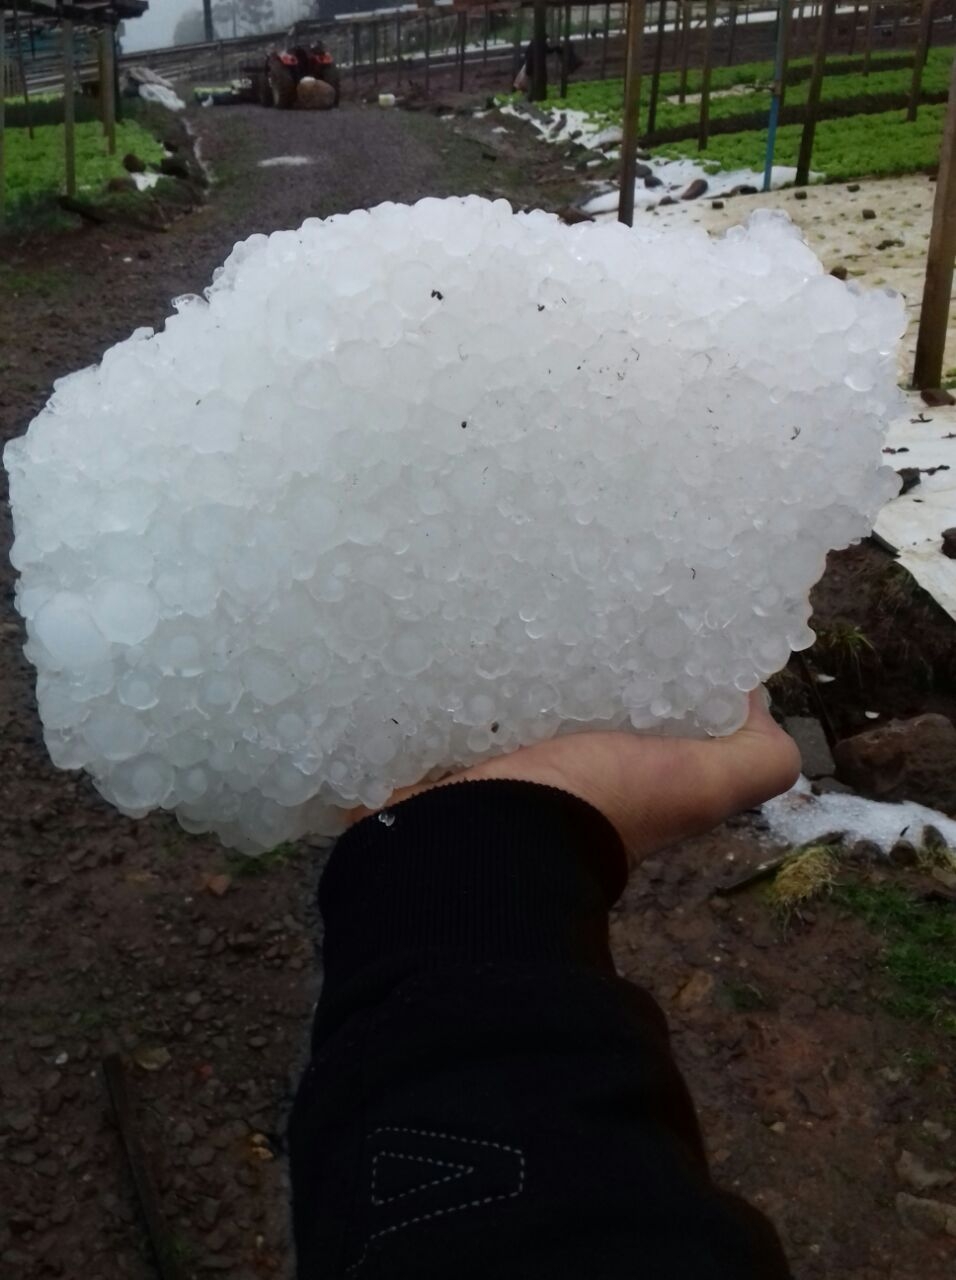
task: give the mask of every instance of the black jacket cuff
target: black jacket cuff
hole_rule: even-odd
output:
[[[399,964],[403,969],[434,970],[452,965],[511,961],[582,965],[613,973],[607,934],[607,913],[626,883],[627,863],[624,847],[611,824],[591,805],[559,789],[529,782],[484,780],[439,786],[362,820],[338,841],[320,884],[319,903],[325,923],[323,1000],[329,1000],[364,969]]]

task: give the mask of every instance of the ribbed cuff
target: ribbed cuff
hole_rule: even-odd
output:
[[[325,999],[364,968],[398,961],[411,967],[432,970],[454,964],[507,961],[546,961],[613,970],[608,947],[607,913],[626,883],[627,863],[623,845],[610,823],[594,807],[559,789],[528,782],[488,780],[439,786],[361,821],[339,840],[320,883],[319,904],[325,923]]]

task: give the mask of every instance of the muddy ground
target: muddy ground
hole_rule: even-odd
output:
[[[4,507],[0,671],[0,1208],[0,1276],[21,1280],[52,1276],[140,1280],[155,1276],[126,1166],[107,1109],[99,1064],[114,1049],[126,1055],[142,1139],[170,1227],[169,1246],[188,1277],[220,1273],[236,1280],[290,1275],[282,1133],[320,978],[313,896],[322,855],[305,844],[254,864],[230,857],[213,842],[186,836],[167,817],[129,823],[106,807],[82,778],[53,771],[42,747],[6,556],[11,531]],[[918,871],[845,866],[846,889],[787,916],[760,889],[727,898],[711,890],[768,854],[759,823],[747,819],[650,861],[636,874],[612,924],[621,971],[652,988],[669,1010],[678,1055],[700,1107],[718,1178],[760,1203],[777,1222],[799,1279],[941,1280],[952,1275],[955,1239],[922,1219],[898,1193],[954,1203],[945,1175],[956,1167],[951,996],[929,980],[929,1003],[904,1003],[885,937],[860,916],[861,895],[938,896],[939,884]],[[160,234],[108,226],[0,245],[0,435],[22,432],[58,376],[94,360],[137,325],[160,323],[171,296],[200,289],[237,237],[382,200],[471,191],[560,208],[581,192],[579,170],[520,131],[493,136],[492,124],[351,107],[325,117],[238,109],[194,113],[203,155],[219,179],[207,204]],[[843,616],[876,641],[861,667],[844,643],[845,692],[833,692],[848,727],[862,704],[888,713],[945,707],[952,675],[936,648],[948,635],[944,621],[918,592],[900,591],[890,624],[880,583],[889,563],[872,547],[834,561],[817,603],[822,627]],[[902,633],[933,636],[932,671],[919,683],[881,672],[878,649]],[[940,1177],[932,1190],[917,1189],[912,1163],[896,1168],[905,1150]],[[299,168],[261,170],[260,159],[302,153],[316,162]],[[798,672],[783,693],[799,701]],[[914,965],[933,963],[916,947]]]

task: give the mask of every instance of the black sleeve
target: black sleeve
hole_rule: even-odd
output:
[[[335,847],[318,895],[325,923],[324,984],[315,1020],[310,1064],[301,1083],[290,1126],[294,1225],[300,1280],[780,1280],[790,1275],[774,1229],[754,1208],[714,1187],[710,1179],[694,1108],[670,1052],[665,1018],[649,995],[617,976],[608,950],[607,912],[626,883],[626,860],[618,837],[598,811],[564,792],[526,782],[484,781],[440,787],[360,822]]]

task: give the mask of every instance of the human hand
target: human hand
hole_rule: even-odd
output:
[[[614,825],[627,849],[632,866],[654,852],[681,839],[706,832],[732,814],[754,806],[791,787],[800,772],[800,756],[794,741],[774,722],[767,709],[762,689],[752,692],[747,723],[732,736],[699,740],[635,735],[622,732],[590,732],[564,735],[493,758],[434,783],[402,789],[391,798],[390,805],[436,787],[469,780],[500,779],[535,782],[567,791],[597,808]],[[367,810],[355,810],[353,820],[366,816]]]

